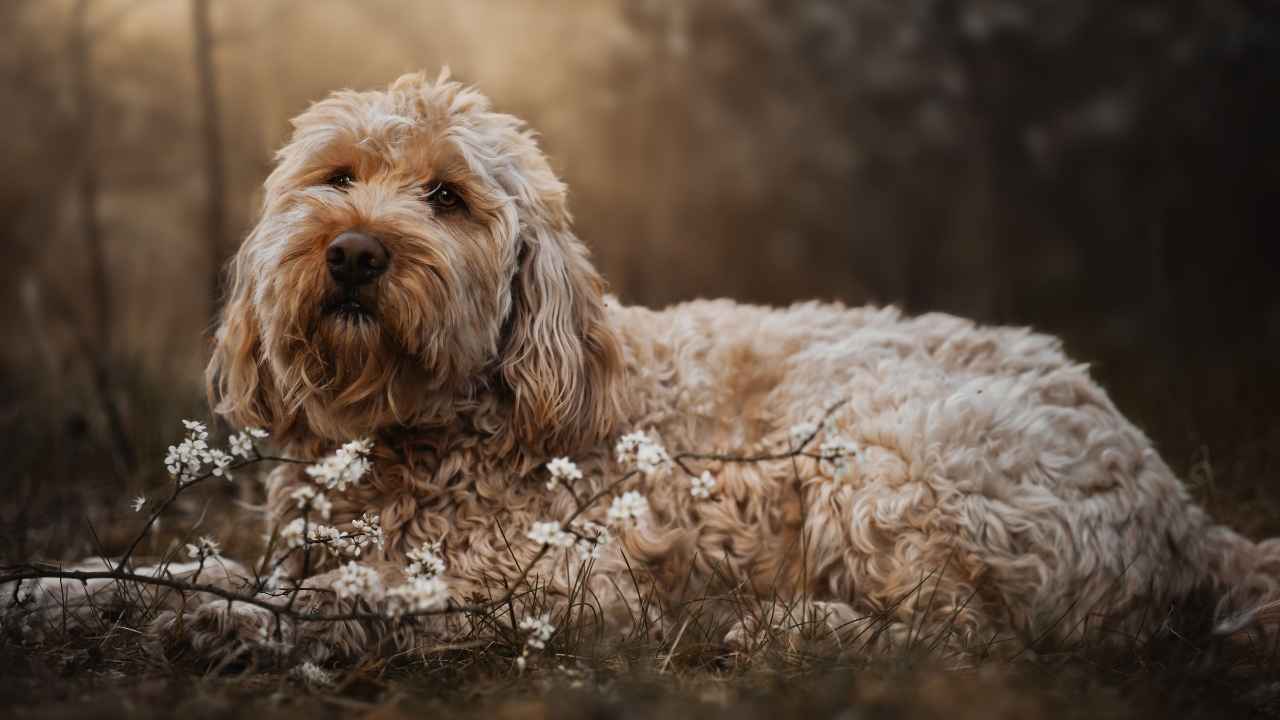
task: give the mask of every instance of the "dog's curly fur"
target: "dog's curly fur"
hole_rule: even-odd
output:
[[[547,492],[540,466],[558,454],[577,460],[594,492],[621,476],[610,450],[620,432],[651,429],[672,452],[713,448],[745,452],[785,450],[792,425],[817,419],[835,402],[834,431],[858,443],[861,452],[838,477],[812,458],[756,463],[695,462],[719,479],[713,498],[696,500],[683,474],[630,480],[651,502],[649,521],[621,535],[597,562],[590,585],[617,623],[637,622],[636,598],[650,593],[667,605],[735,583],[783,601],[804,597],[858,614],[880,613],[922,633],[947,627],[959,639],[1014,633],[1072,635],[1099,613],[1122,625],[1206,586],[1221,599],[1221,617],[1277,597],[1280,541],[1256,544],[1209,520],[1144,436],[1053,337],[936,314],[907,318],[896,310],[809,303],[778,309],[702,300],[658,311],[620,305],[609,295],[572,228],[563,186],[521,121],[493,111],[481,93],[447,79],[414,74],[376,92],[339,92],[305,110],[267,182],[262,217],[233,261],[231,289],[207,374],[216,410],[236,426],[266,426],[292,453],[316,459],[351,438],[371,437],[376,447],[375,469],[364,483],[332,498],[339,527],[367,512],[379,513],[388,540],[379,566],[390,578],[413,547],[442,540],[454,599],[485,597],[517,578],[539,548],[524,533],[537,520],[564,518],[576,507],[566,491]],[[354,227],[378,237],[391,255],[389,269],[363,297],[375,315],[362,321],[324,312],[334,291],[324,252],[334,235]],[[269,504],[276,524],[298,513],[288,494],[308,478],[294,465],[275,471]],[[564,564],[579,560],[556,552],[544,557],[541,575],[553,600],[569,594]],[[445,181],[459,192],[466,209],[438,213],[421,197],[427,185]],[[370,628],[348,629],[328,637],[333,653],[358,654],[374,643]],[[340,168],[355,180],[341,189],[324,182]]]

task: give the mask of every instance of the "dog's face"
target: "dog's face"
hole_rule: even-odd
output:
[[[500,411],[518,441],[550,450],[601,439],[616,415],[617,342],[604,320],[602,284],[570,228],[563,189],[528,131],[514,117],[492,112],[485,97],[443,77],[433,82],[415,74],[401,78],[384,91],[335,93],[294,119],[295,132],[267,181],[262,217],[233,261],[230,296],[222,317],[208,374],[212,402],[236,425],[267,425],[286,438],[351,439],[392,426],[448,425],[469,407]]]

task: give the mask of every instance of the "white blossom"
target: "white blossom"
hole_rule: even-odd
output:
[[[651,444],[641,447],[637,453],[636,465],[644,474],[649,475],[662,471],[667,467],[670,461],[668,454],[664,448],[655,444]]]
[[[547,522],[535,522],[527,534],[528,538],[540,544],[561,547],[569,547],[574,544],[575,538],[572,534],[564,530],[559,522],[551,521]]]
[[[232,481],[232,474],[230,470],[230,466],[233,460],[232,456],[225,452],[217,449],[210,449],[206,455],[206,462],[211,465],[211,471],[214,476],[221,477],[225,477],[228,481]]]
[[[818,431],[818,424],[806,421],[793,425],[789,430],[789,436],[791,449],[798,450],[815,437]]]
[[[254,450],[253,439],[247,432],[240,432],[232,435],[229,439],[229,450],[232,455],[240,457],[247,460],[250,459]]]
[[[590,521],[577,523],[575,528],[579,534],[574,546],[580,559],[584,561],[599,558],[603,548],[612,542],[612,536],[607,527]]]
[[[208,442],[209,433],[204,423],[193,420],[182,420],[184,427],[187,431],[185,438],[178,444],[169,446],[164,461],[167,471],[181,484],[192,481],[206,473],[232,480],[231,467],[237,455],[250,460],[247,452],[242,452],[240,436],[232,436],[231,441],[231,453],[209,447]]]
[[[628,491],[622,495],[614,498],[607,513],[609,523],[621,523],[629,521],[639,521],[648,513],[649,507],[647,499],[636,491]]]
[[[328,488],[343,491],[350,485],[355,485],[373,466],[368,458],[372,448],[372,442],[366,439],[346,443],[333,454],[306,468],[306,473],[318,483]]]
[[[633,467],[639,470],[647,476],[653,475],[667,470],[670,465],[670,458],[664,447],[642,432],[632,432],[621,437],[615,447],[615,452],[618,462],[625,467]]]
[[[317,687],[331,687],[334,683],[334,679],[330,673],[309,661],[296,666],[290,670],[290,675],[295,678],[310,686]]]
[[[366,512],[362,517],[351,522],[355,531],[346,539],[357,546],[356,556],[363,550],[370,545],[380,548],[385,547],[385,534],[380,525],[380,516],[374,513]]]
[[[132,499],[130,506],[134,512],[140,512],[147,501],[147,497],[140,495]]]
[[[189,478],[199,475],[204,464],[208,461],[209,449],[207,442],[208,433],[203,423],[191,420],[182,420],[183,424],[187,431],[186,437],[178,444],[169,446],[164,462],[167,469],[171,476],[178,479]]]
[[[307,539],[307,544],[317,544],[321,545],[335,556],[347,555],[353,557],[359,557],[361,548],[353,548],[349,546],[348,534],[333,526],[320,523],[310,524],[310,535]]]
[[[332,508],[332,504],[324,493],[311,486],[304,485],[296,488],[288,496],[295,501],[298,510],[314,510],[323,520],[329,520]]]
[[[365,600],[371,603],[375,603],[381,600],[385,593],[381,578],[373,568],[351,561],[339,569],[339,576],[332,584],[332,588],[339,599],[347,599],[352,598]]]
[[[701,476],[691,479],[691,495],[695,498],[702,499],[709,498],[716,489],[718,482],[716,478],[708,471],[704,471]]]
[[[285,543],[287,547],[293,548],[302,547],[306,542],[304,535],[307,524],[304,518],[295,518],[280,529],[279,534],[280,540]]]
[[[447,565],[444,560],[439,554],[439,543],[433,544],[425,544],[407,553],[407,558],[411,561],[404,570],[410,578],[434,578],[444,574]]]
[[[637,449],[641,446],[649,443],[649,438],[645,433],[638,431],[622,435],[615,446],[615,452],[618,463],[626,465],[632,463],[634,460]]]
[[[847,439],[838,437],[825,441],[820,445],[819,454],[823,459],[835,459],[852,456],[857,454],[858,450],[856,443]]]
[[[547,642],[555,632],[555,628],[549,621],[549,615],[545,614],[537,617],[527,616],[520,621],[520,629],[529,633],[525,644],[532,648],[540,650],[545,648]]]
[[[263,439],[269,436],[267,431],[261,428],[250,427],[234,434],[229,439],[229,448],[231,454],[247,460],[251,459],[255,451],[253,439]]]
[[[205,424],[199,421],[183,419],[182,423],[190,436],[202,440],[207,440],[208,436],[207,428]]]
[[[298,548],[313,544],[321,545],[334,556],[359,558],[369,546],[384,547],[385,537],[377,516],[367,512],[362,518],[353,521],[353,531],[346,532],[327,524],[310,522],[304,517],[295,518],[281,528],[279,532],[279,538],[287,547]]]
[[[856,456],[859,447],[854,442],[845,438],[837,437],[825,441],[820,445],[818,453],[823,470],[831,475],[839,475],[848,468],[850,458]]]
[[[311,508],[317,512],[321,518],[327,520],[330,518],[332,510],[332,503],[328,500],[327,496],[322,493],[317,493],[315,497],[311,500]]]
[[[394,618],[404,614],[427,612],[443,608],[448,600],[448,586],[440,577],[420,577],[412,578],[404,584],[387,590],[388,610]]]
[[[203,560],[207,558],[216,558],[221,556],[221,551],[220,544],[213,538],[209,536],[203,536],[195,543],[186,545],[188,556],[194,559]]]
[[[565,457],[557,457],[547,463],[547,470],[551,473],[546,485],[548,490],[554,490],[560,482],[567,484],[582,479],[583,473],[574,462]]]

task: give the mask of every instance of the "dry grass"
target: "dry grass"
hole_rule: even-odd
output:
[[[7,635],[0,643],[0,703],[25,717],[102,716],[269,716],[484,717],[782,717],[803,716],[879,718],[946,716],[964,718],[1244,717],[1280,715],[1280,665],[1269,648],[1231,646],[1207,632],[1205,609],[1192,604],[1169,615],[1168,630],[1150,639],[1103,644],[1097,634],[1070,648],[1022,642],[1013,653],[976,651],[966,656],[944,656],[930,637],[915,638],[904,646],[870,651],[878,620],[870,619],[864,641],[837,643],[826,627],[796,614],[779,618],[756,646],[734,654],[722,644],[726,629],[703,606],[727,602],[740,615],[773,612],[764,600],[733,593],[666,610],[676,631],[658,640],[644,626],[630,639],[602,635],[589,600],[574,604],[571,616],[554,618],[558,630],[545,653],[531,656],[526,672],[515,669],[522,642],[502,606],[473,619],[483,635],[429,652],[372,659],[356,666],[332,667],[333,687],[311,687],[278,666],[243,659],[210,667],[180,645],[144,642],[145,616],[138,608],[120,608],[97,626],[36,646]],[[0,559],[65,559],[121,553],[143,521],[126,506],[129,496],[170,483],[158,461],[173,434],[174,419],[197,414],[202,402],[194,393],[167,393],[141,374],[125,375],[129,414],[140,457],[156,459],[134,474],[116,473],[95,429],[97,418],[69,415],[55,395],[28,393],[18,412],[3,415],[3,451],[15,473],[0,511]],[[1200,421],[1193,428],[1205,442],[1165,442],[1163,450],[1215,514],[1257,534],[1276,531],[1275,500],[1265,480],[1277,459],[1270,413],[1251,408],[1249,397],[1216,388],[1232,402],[1233,433],[1214,432],[1225,423]],[[204,532],[226,539],[226,555],[246,559],[261,550],[254,507],[257,498],[224,482],[185,497],[140,552],[152,556]],[[1133,412],[1140,422],[1156,416],[1157,433],[1173,422],[1157,397]],[[1119,392],[1122,406],[1134,407],[1135,387]],[[1198,410],[1212,404],[1199,396],[1183,395]]]
[[[286,673],[249,666],[209,668],[176,651],[152,655],[127,626],[83,636],[37,651],[8,643],[0,660],[7,671],[0,685],[0,702],[21,708],[23,716],[60,717],[67,715],[220,717],[268,714],[274,717],[337,717],[355,712],[376,717],[718,717],[748,718],[817,716],[882,718],[947,716],[960,718],[1241,717],[1272,711],[1274,673],[1253,663],[1257,658],[1179,633],[1112,652],[1085,646],[1027,653],[1015,661],[982,660],[964,667],[942,668],[927,650],[909,647],[877,656],[837,651],[814,635],[786,642],[778,635],[748,658],[724,653],[712,628],[693,625],[678,642],[629,641],[605,646],[567,627],[523,674],[513,670],[514,647],[503,641],[369,661],[354,667],[335,668],[333,687],[311,687]]]

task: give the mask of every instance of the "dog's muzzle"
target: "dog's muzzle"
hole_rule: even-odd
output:
[[[324,314],[355,320],[364,320],[373,317],[374,301],[373,284],[388,268],[391,256],[379,239],[365,232],[354,230],[348,230],[336,236],[326,249],[326,261],[329,273],[336,286],[335,291],[323,306]]]
[[[385,272],[390,262],[390,256],[384,245],[375,236],[359,231],[349,230],[340,234],[331,242],[326,250],[326,260],[330,275],[340,288],[353,289],[371,283]]]

